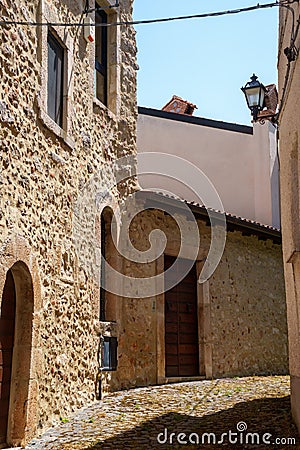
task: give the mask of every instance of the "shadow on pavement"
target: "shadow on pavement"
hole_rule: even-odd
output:
[[[125,450],[134,449],[138,450],[169,449],[210,449],[214,450],[226,447],[233,450],[250,449],[300,449],[300,440],[297,436],[297,431],[290,414],[290,396],[280,398],[267,398],[239,403],[229,409],[200,417],[196,417],[172,413],[157,417],[110,439],[99,442],[88,450],[112,449],[117,450]],[[230,442],[228,435],[229,430],[238,434],[232,435],[231,439],[242,439],[243,444]],[[238,432],[237,427],[238,422],[245,422],[248,430]],[[282,439],[295,438],[296,444],[290,445],[286,439],[279,443],[275,443],[276,438]],[[186,436],[180,436],[179,440],[187,441],[187,444],[179,444],[177,438],[179,433],[185,433]],[[204,433],[215,433],[217,443],[213,444],[214,436],[203,436]],[[223,439],[223,443],[219,443],[222,433],[228,433]],[[272,444],[262,441],[264,434],[266,440]],[[258,433],[258,435],[247,435],[247,433]],[[160,433],[160,444],[157,439]],[[202,445],[202,438],[206,439]],[[199,436],[199,444],[196,443]],[[171,432],[176,434],[171,436]],[[245,443],[248,438],[248,444]],[[190,443],[190,438],[193,444]]]

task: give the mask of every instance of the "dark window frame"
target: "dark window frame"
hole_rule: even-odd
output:
[[[65,52],[65,48],[56,37],[54,33],[49,28],[47,38],[48,64],[48,72],[47,95],[47,113],[55,123],[57,123],[62,129],[63,125],[64,101],[64,94]],[[50,47],[55,54],[55,65],[52,71],[50,65],[50,57],[49,59]],[[51,83],[52,89],[50,92],[50,78],[51,76],[55,77],[55,81]]]
[[[96,98],[107,106],[108,90],[108,30],[107,26],[96,26],[95,41],[95,46],[99,45],[98,41],[100,41],[101,51],[101,62],[97,58],[97,53],[95,48],[95,67],[96,75],[95,79],[96,85],[95,94],[96,92]],[[96,3],[95,19],[95,23],[101,23],[108,24],[108,16],[105,11],[101,10],[99,5]],[[104,89],[102,95],[97,92],[97,72],[103,77],[103,81]]]

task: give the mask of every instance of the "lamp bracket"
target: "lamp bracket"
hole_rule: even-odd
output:
[[[260,118],[259,116],[255,122],[257,122],[262,125],[264,125],[266,120],[266,119],[270,119],[270,122],[275,126],[279,125],[278,124],[278,113],[273,114],[267,115],[266,115]]]

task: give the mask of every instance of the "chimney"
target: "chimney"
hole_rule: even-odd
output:
[[[258,114],[258,119],[262,119],[265,117],[263,116],[273,115],[276,113],[278,102],[278,94],[277,89],[275,84],[271,84],[266,86],[265,85],[266,89],[267,90],[265,94],[264,105],[265,108]],[[270,118],[267,120],[271,120]]]
[[[197,106],[192,103],[185,100],[180,97],[173,95],[172,99],[162,108],[163,111],[170,112],[178,114],[182,114],[192,116],[195,109],[197,109]]]

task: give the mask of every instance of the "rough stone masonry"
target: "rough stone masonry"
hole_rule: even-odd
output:
[[[136,100],[136,55],[135,32],[132,27],[113,27],[108,37],[108,97],[106,106],[94,97],[94,75],[95,45],[84,41],[83,27],[49,27],[64,47],[65,57],[63,126],[59,127],[47,114],[47,26],[8,25],[0,27],[0,192],[0,288],[3,292],[7,272],[10,268],[14,278],[17,305],[22,309],[31,302],[30,316],[26,323],[31,338],[25,339],[20,331],[18,352],[23,359],[15,362],[16,350],[14,354],[12,379],[16,381],[11,395],[8,422],[8,440],[10,444],[21,444],[46,427],[93,400],[97,357],[99,323],[99,286],[87,275],[76,254],[72,237],[72,221],[73,207],[80,190],[99,168],[125,155],[135,154]],[[64,23],[78,23],[82,20],[85,1],[31,0],[0,0],[1,20]],[[119,8],[108,10],[108,21],[130,20],[132,16],[132,1],[121,0]],[[132,190],[136,182],[128,181],[115,188],[116,199]],[[25,327],[21,313],[15,327]],[[24,384],[27,395],[20,397]],[[99,6],[107,6],[108,2],[103,0]],[[22,353],[22,341],[27,343]]]
[[[107,295],[107,323],[99,323],[100,289],[98,281],[83,264],[78,251],[78,240],[85,246],[85,237],[80,235],[74,240],[74,208],[91,179],[97,179],[103,193],[111,182],[111,172],[107,169],[113,162],[136,154],[136,55],[135,32],[131,26],[109,27],[108,46],[107,101],[105,105],[95,97],[95,44],[85,42],[82,26],[60,27],[56,23],[81,23],[86,1],[24,0],[0,0],[1,20],[43,22],[52,26],[7,25],[0,27],[0,128],[0,228],[0,289],[3,304],[15,304],[14,333],[5,335],[4,325],[0,324],[0,336],[11,362],[0,361],[3,372],[2,385],[11,386],[10,392],[1,395],[0,422],[0,441],[13,445],[23,444],[46,428],[69,416],[71,412],[95,400],[95,381],[98,368],[97,355],[100,334],[118,336],[118,371],[103,377],[104,390],[168,382],[164,370],[164,297],[136,299],[123,299]],[[240,230],[230,234],[221,264],[207,287],[198,287],[199,349],[201,354],[199,372],[203,377],[286,371],[286,330],[281,253],[281,247],[270,239],[261,242],[256,235],[244,236]],[[64,71],[63,114],[61,127],[47,113],[48,97],[48,29],[64,48]],[[150,232],[155,228],[162,229],[169,239],[165,254],[176,257],[180,243],[178,230],[171,219],[161,211],[151,210],[139,215],[131,226],[132,242],[141,252],[148,248]],[[154,263],[141,265],[119,260],[108,237],[108,259],[130,276],[152,276],[164,270],[164,254]],[[110,202],[116,203],[137,189],[135,178],[124,179],[112,188]],[[108,22],[125,21],[132,19],[132,1],[120,0],[120,7],[108,9]],[[199,250],[197,265],[199,269],[208,246],[210,230],[205,221],[196,219],[206,248]],[[95,217],[95,236],[101,242],[100,223]],[[100,6],[114,6],[111,0],[98,1]],[[5,316],[7,327],[11,326],[11,317]],[[130,174],[130,165],[122,168]]]

